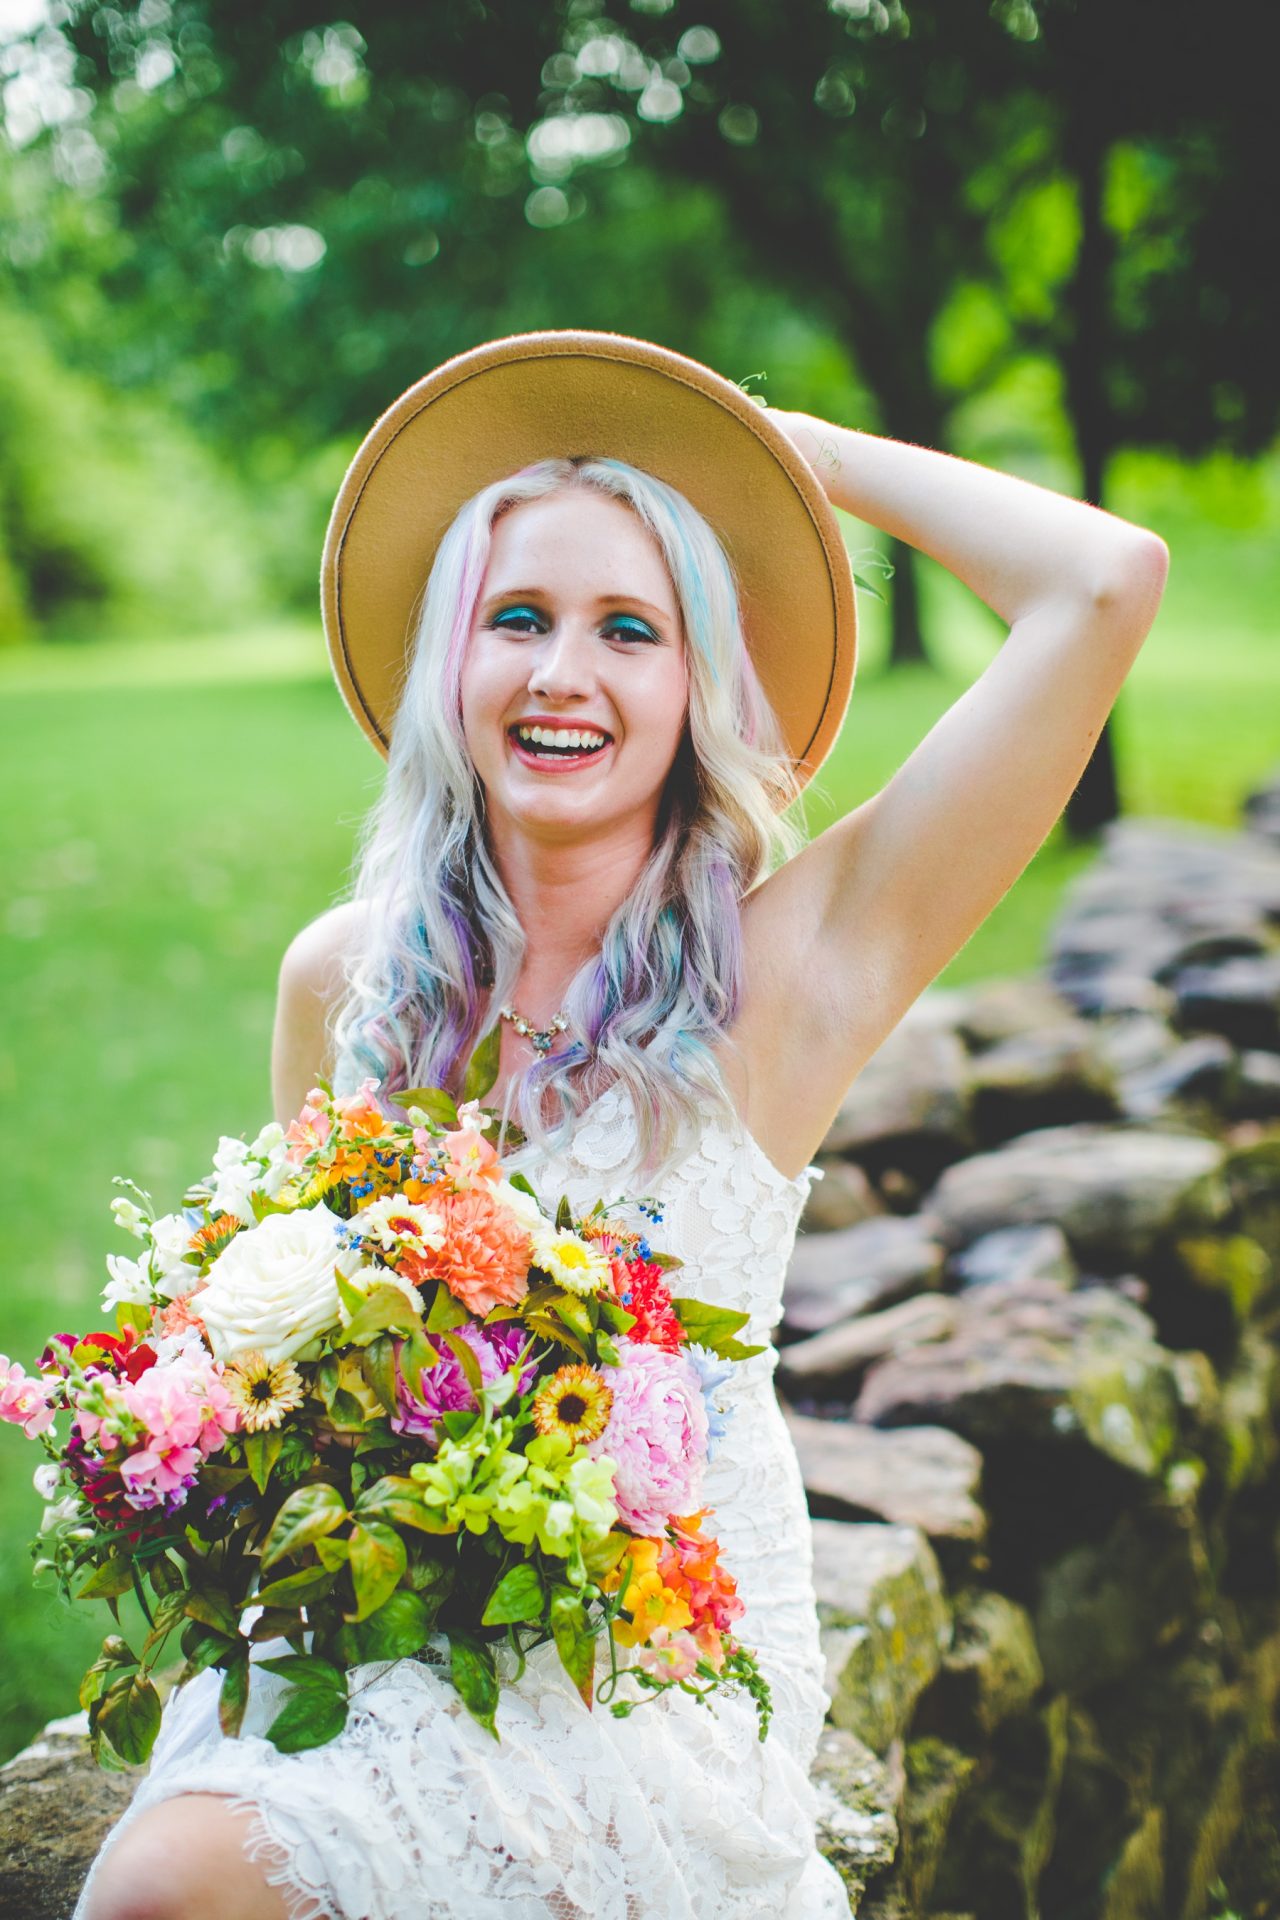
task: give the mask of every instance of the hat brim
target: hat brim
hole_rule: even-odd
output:
[[[423,590],[441,540],[462,505],[482,488],[542,458],[604,454],[630,463],[674,486],[703,514],[723,543],[738,579],[745,636],[761,683],[776,713],[801,786],[812,777],[836,739],[851,693],[856,659],[856,606],[851,568],[836,516],[811,469],[763,409],[731,382],[692,359],[645,341],[598,331],[545,331],[497,339],[447,361],[403,393],[372,427],[345,476],[330,519],[322,563],[322,609],[331,664],[352,716],[384,758],[401,694]]]

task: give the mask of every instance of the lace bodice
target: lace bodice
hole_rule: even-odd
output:
[[[339,1740],[313,1752],[282,1756],[262,1737],[283,1683],[255,1671],[243,1737],[229,1742],[217,1730],[217,1675],[203,1674],[172,1700],[133,1811],[179,1792],[223,1792],[254,1813],[255,1846],[295,1920],[483,1920],[849,1920],[848,1901],[837,1875],[815,1850],[810,1770],[827,1703],[814,1602],[810,1532],[798,1463],[773,1392],[773,1347],[736,1368],[719,1397],[730,1416],[726,1435],[709,1464],[703,1498],[747,1609],[735,1630],[757,1653],[774,1695],[774,1728],[761,1744],[753,1704],[743,1695],[716,1696],[709,1708],[677,1692],[650,1701],[625,1721],[583,1707],[551,1647],[536,1648],[518,1685],[503,1688],[496,1743],[465,1713],[445,1679],[419,1661],[354,1671],[352,1716]],[[736,1116],[715,1114],[654,1192],[665,1214],[654,1239],[685,1263],[679,1290],[750,1313],[746,1339],[766,1343],[779,1317],[783,1281],[808,1180],[781,1175]],[[626,1094],[611,1087],[578,1119],[570,1151],[545,1157],[529,1146],[514,1159],[546,1203],[566,1192],[576,1207],[627,1193],[636,1129]]]

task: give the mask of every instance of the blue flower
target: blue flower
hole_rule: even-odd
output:
[[[692,1344],[683,1349],[698,1373],[709,1423],[708,1446],[708,1460],[713,1458],[720,1442],[725,1436],[733,1410],[731,1406],[725,1406],[716,1396],[718,1391],[730,1378],[733,1372],[733,1363],[722,1360],[708,1349]]]

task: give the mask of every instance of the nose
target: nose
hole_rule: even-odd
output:
[[[571,623],[558,623],[534,648],[528,683],[530,695],[560,702],[589,697],[594,687],[591,638],[590,632],[575,630]]]

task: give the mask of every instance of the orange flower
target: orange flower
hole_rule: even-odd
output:
[[[498,1304],[514,1304],[526,1294],[531,1253],[529,1238],[508,1209],[483,1188],[447,1193],[438,1186],[427,1189],[422,1199],[440,1213],[445,1228],[442,1246],[414,1259],[410,1276],[417,1285],[431,1278],[440,1279],[471,1312],[481,1317]]]
[[[223,1212],[193,1233],[189,1242],[189,1250],[202,1256],[215,1256],[224,1249],[239,1230],[241,1223],[236,1215],[227,1212]]]
[[[619,1644],[628,1646],[645,1643],[657,1628],[677,1629],[689,1626],[693,1619],[692,1612],[680,1594],[665,1583],[666,1543],[652,1538],[639,1538],[632,1541],[621,1562],[601,1584],[605,1593],[615,1592],[621,1584],[623,1569],[629,1567],[622,1605],[631,1616],[631,1622],[619,1617],[614,1624],[614,1635]]]

